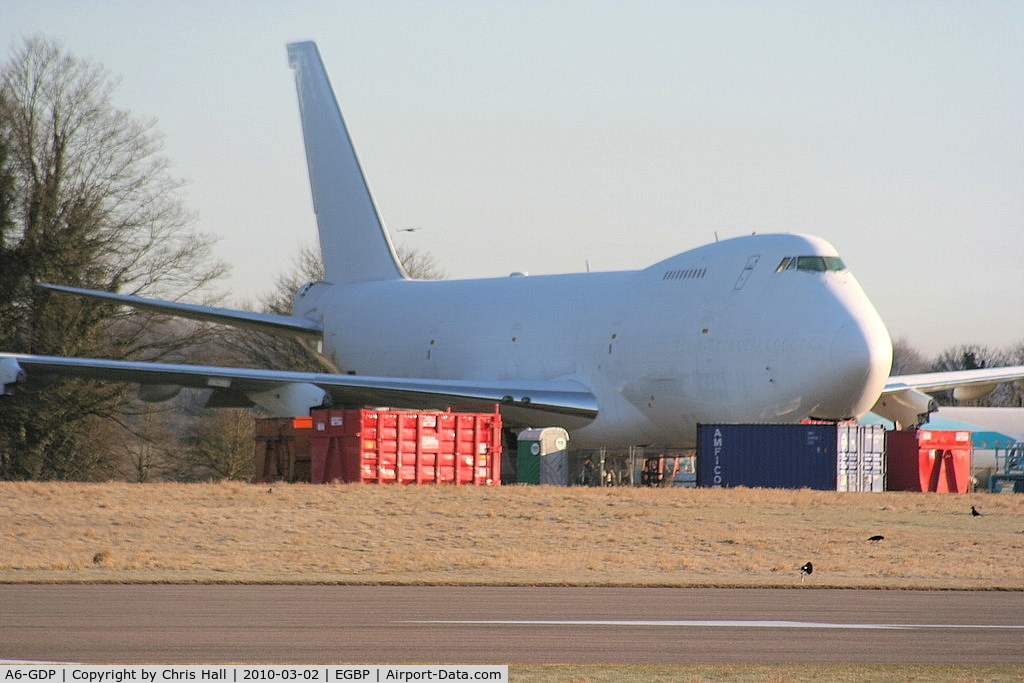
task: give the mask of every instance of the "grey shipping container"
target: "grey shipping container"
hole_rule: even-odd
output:
[[[882,453],[883,433],[880,427],[830,424],[705,424],[698,426],[697,479],[699,486],[786,488],[808,488],[821,490],[880,491],[884,489],[884,457]]]
[[[838,424],[837,471],[837,490],[855,492],[881,492],[885,490],[885,428],[881,425]]]

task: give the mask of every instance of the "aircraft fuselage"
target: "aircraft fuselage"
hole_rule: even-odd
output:
[[[836,257],[835,249],[824,240],[799,234],[751,235],[710,244],[680,254],[642,270],[464,280],[388,280],[322,287],[309,301],[298,300],[296,313],[323,320],[325,352],[343,372],[379,376],[502,381],[573,379],[587,386],[598,397],[599,413],[594,421],[573,431],[576,447],[610,444],[692,445],[699,422],[788,422],[804,418],[841,419],[859,416],[871,408],[885,383],[891,361],[892,345],[882,322],[849,269],[778,268],[784,258]]]

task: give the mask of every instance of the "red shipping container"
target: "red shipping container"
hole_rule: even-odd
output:
[[[436,483],[500,485],[501,437],[501,416],[496,405],[492,413],[374,409],[312,410],[313,430],[311,441],[311,479],[313,483],[347,482],[417,484]]]
[[[972,452],[971,433],[966,431],[930,430],[890,431],[886,436],[887,490],[968,493],[971,489],[971,460]]]

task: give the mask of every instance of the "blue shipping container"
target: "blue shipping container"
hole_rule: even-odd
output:
[[[838,432],[836,424],[698,424],[697,470],[699,486],[786,488],[806,488],[822,490],[837,490],[837,448]]]

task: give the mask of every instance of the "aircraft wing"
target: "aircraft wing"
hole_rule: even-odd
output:
[[[1024,365],[1007,367],[926,373],[890,377],[883,391],[887,393],[911,388],[926,391],[953,389],[961,387],[974,387],[979,390],[986,387],[990,390],[997,384],[1024,379]]]
[[[201,321],[225,324],[238,327],[291,336],[319,338],[322,332],[320,325],[313,320],[292,316],[259,313],[177,302],[172,302],[116,293],[43,283],[37,283],[37,286],[50,290],[103,300],[108,302]]]
[[[256,405],[273,415],[288,416],[308,414],[309,409],[330,405],[376,405],[400,408],[445,408],[452,405],[475,405],[500,404],[503,416],[511,425],[557,424],[571,430],[583,426],[596,418],[598,410],[596,398],[583,384],[570,379],[529,382],[511,382],[380,377],[108,360],[0,353],[0,393],[11,394],[18,383],[34,377],[71,376],[141,384],[151,392],[141,392],[143,399],[162,400],[172,397],[182,386],[214,390],[207,405],[219,407],[246,407]]]
[[[905,427],[925,423],[928,415],[938,408],[928,392],[953,389],[955,399],[967,400],[988,395],[998,384],[1024,379],[1024,366],[1005,367],[902,375],[890,377],[872,411]]]

